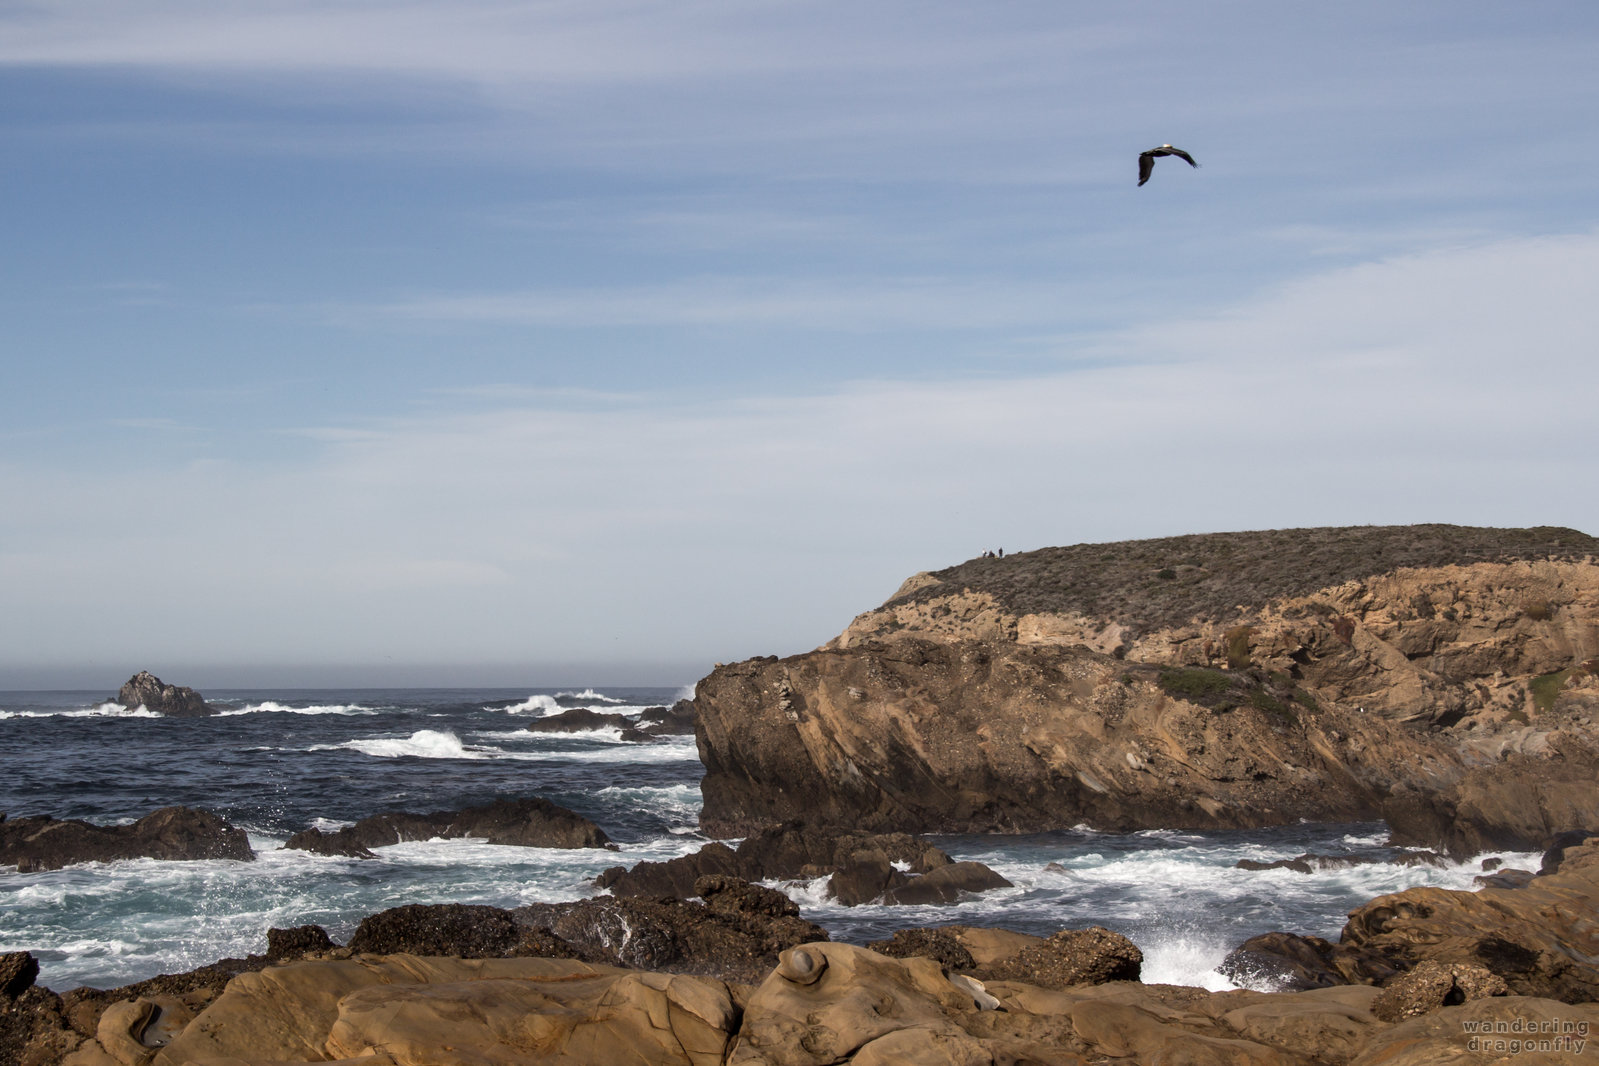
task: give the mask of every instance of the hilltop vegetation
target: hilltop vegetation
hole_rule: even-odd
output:
[[[1208,534],[1040,549],[999,558],[978,558],[929,574],[934,579],[888,601],[884,606],[922,602],[963,589],[992,596],[1001,609],[1018,615],[1040,612],[1075,613],[1091,618],[1117,618],[1139,630],[1181,625],[1194,618],[1220,622],[1248,608],[1400,569],[1539,560],[1578,561],[1599,556],[1599,538],[1564,527],[1489,528],[1428,524],[1404,526],[1332,527]]]

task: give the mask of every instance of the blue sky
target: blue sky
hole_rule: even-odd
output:
[[[690,682],[715,661],[815,647],[909,576],[983,551],[1228,529],[1424,521],[1599,528],[1593,477],[1599,272],[1599,10],[1587,3],[1488,4],[615,2],[10,3],[0,11],[0,688],[114,683],[140,667],[192,684]],[[1167,160],[1137,189],[1136,153],[1166,140],[1190,149],[1203,167]]]

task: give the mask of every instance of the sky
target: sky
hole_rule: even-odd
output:
[[[1122,3],[775,0],[255,0],[9,1],[0,24],[0,688],[113,687],[139,668],[194,686],[689,684],[717,662],[812,649],[911,576],[994,550],[1241,529],[1423,522],[1599,529],[1599,417],[1599,6],[1574,2]],[[1137,188],[1137,153],[1168,141],[1192,152],[1199,169],[1168,158]]]

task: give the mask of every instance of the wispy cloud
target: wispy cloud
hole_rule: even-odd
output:
[[[314,457],[288,465],[217,464],[148,471],[140,494],[167,502],[131,526],[105,517],[120,488],[88,471],[64,479],[41,469],[0,466],[0,491],[27,505],[11,517],[13,552],[0,566],[14,615],[31,618],[29,630],[8,635],[6,654],[18,662],[68,631],[106,651],[149,644],[94,606],[130,570],[166,594],[141,630],[192,656],[274,648],[282,659],[332,645],[359,653],[502,660],[538,650],[570,659],[606,646],[721,658],[818,644],[912,570],[945,565],[981,550],[1221,529],[1374,522],[1559,523],[1599,530],[1599,509],[1586,489],[1599,432],[1584,399],[1599,389],[1599,369],[1588,355],[1599,321],[1585,281],[1599,273],[1599,236],[1591,233],[1460,248],[1326,273],[1216,315],[1166,322],[1103,340],[1113,358],[1102,367],[1020,380],[862,383],[828,392],[670,405],[508,393],[501,403],[324,430]]]

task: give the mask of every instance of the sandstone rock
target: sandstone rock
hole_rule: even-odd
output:
[[[590,820],[546,800],[536,797],[517,800],[499,799],[488,805],[449,812],[422,814],[391,812],[372,816],[331,833],[312,828],[292,836],[282,847],[323,854],[367,858],[375,857],[369,849],[414,840],[480,838],[491,844],[532,847],[569,848],[607,847],[610,843],[608,836]]]
[[[1383,818],[1390,824],[1393,843],[1438,846],[1459,860],[1487,850],[1533,851],[1549,847],[1554,839],[1599,824],[1599,791],[1592,784],[1599,776],[1599,738],[1587,733],[1564,731],[1546,736],[1546,746],[1538,756],[1512,753],[1501,759],[1468,768],[1437,790],[1428,789],[1425,780],[1395,792],[1383,804]]]
[[[466,960],[396,956],[292,964],[241,977],[187,1029],[154,1057],[152,1066],[173,1066],[193,1062],[299,1062],[353,1059],[420,1066],[507,1066],[532,1060],[550,1064],[635,1063],[639,1066],[711,1066],[722,1063],[737,1015],[725,984],[701,978],[633,973],[567,960],[527,959]]]
[[[1517,869],[1503,869],[1490,874],[1480,875],[1473,878],[1473,883],[1479,886],[1503,889],[1512,889],[1524,887],[1532,881],[1536,875],[1530,871]]]
[[[1578,846],[1594,838],[1599,838],[1599,834],[1584,829],[1564,832],[1556,836],[1542,857],[1539,872],[1540,876],[1558,872],[1563,862],[1567,850]]]
[[[58,820],[48,816],[32,816],[0,820],[0,864],[15,865],[20,872],[55,869],[82,862],[149,858],[172,861],[213,859],[254,860],[246,833],[213,814],[184,807],[166,807],[151,813],[129,826],[100,826],[78,820]]]
[[[1488,997],[1414,1017],[1371,1034],[1362,1052],[1349,1061],[1349,1066],[1503,1066],[1520,1063],[1550,1065],[1581,1062],[1595,1053],[1590,1034],[1599,1031],[1599,1006],[1588,1004],[1578,1006],[1532,997]]]
[[[1394,1022],[1485,997],[1508,995],[1509,989],[1503,980],[1480,965],[1462,963],[1446,964],[1433,960],[1425,960],[1413,969],[1392,979],[1372,1003],[1371,1012],[1383,1021]]]
[[[738,1042],[728,1066],[822,1066],[859,1057],[876,1041],[891,1037],[890,1046],[874,1051],[877,1061],[896,1061],[913,1046],[893,1034],[909,1031],[919,1034],[914,1048],[925,1049],[929,1041],[961,1047],[967,1061],[983,1061],[956,1019],[961,1014],[978,1012],[969,994],[949,983],[939,965],[925,958],[889,959],[863,948],[840,944],[808,944],[785,951],[778,966],[748,1000]]]
[[[1474,893],[1424,887],[1377,898],[1352,912],[1342,934],[1342,945],[1380,953],[1405,968],[1430,960],[1451,965],[1481,965],[1502,979],[1513,993],[1578,1003],[1599,997],[1599,906],[1599,842],[1568,849],[1559,872],[1537,878],[1524,887],[1512,889],[1484,888]]]
[[[788,818],[859,829],[967,832],[1043,830],[1085,824],[1107,829],[1251,827],[1307,819],[1374,819],[1393,784],[1429,770],[1454,772],[1459,758],[1387,721],[1335,707],[1296,710],[1271,694],[1273,682],[1211,670],[1196,682],[1194,700],[1177,694],[1189,681],[1079,647],[901,640],[723,666],[698,684],[699,741],[706,768],[702,825],[713,836],[743,835]],[[1233,705],[1204,706],[1211,678]]]
[[[650,736],[634,727],[624,716],[597,712],[588,708],[573,708],[537,719],[527,725],[527,731],[537,733],[569,733],[588,732],[604,729],[617,729],[624,741],[639,742],[648,740]]]
[[[1433,525],[1254,532],[1053,549],[973,562],[913,578],[884,606],[860,617],[836,640],[808,655],[721,666],[696,687],[697,735],[705,765],[703,827],[715,836],[745,835],[764,824],[796,818],[856,828],[967,831],[1052,829],[1083,823],[1103,828],[1248,827],[1310,819],[1387,817],[1399,843],[1446,847],[1455,858],[1488,848],[1537,848],[1558,831],[1599,824],[1599,791],[1586,786],[1599,772],[1599,660],[1587,659],[1599,619],[1599,539],[1565,529],[1490,530]]]
[[[147,671],[139,671],[120,687],[116,702],[130,709],[144,706],[147,710],[171,717],[202,717],[216,713],[196,691],[189,687],[168,685]]]

